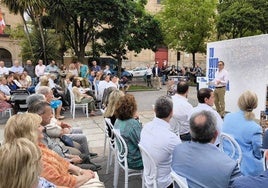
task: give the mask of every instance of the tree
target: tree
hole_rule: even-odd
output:
[[[122,60],[126,58],[126,54],[129,50],[138,53],[143,49],[149,49],[156,50],[158,44],[162,44],[163,39],[159,23],[150,15],[145,12],[144,6],[146,2],[144,1],[137,1],[115,0],[114,8],[110,11],[110,15],[104,16],[103,21],[108,23],[102,27],[102,31],[96,36],[102,40],[98,45],[102,52],[116,59],[118,63],[118,73],[120,78],[122,64]]]
[[[160,21],[165,40],[166,45],[170,48],[175,49],[179,51],[184,51],[192,54],[193,58],[193,66],[195,66],[195,55],[197,52],[204,53],[206,52],[206,43],[209,39],[211,35],[213,29],[214,21],[216,6],[216,0],[167,0],[163,2],[163,8],[157,16]]]
[[[26,35],[29,43],[29,47],[32,53],[32,47],[31,40],[29,36],[29,31],[27,25],[27,23],[24,17],[24,13],[25,13],[31,18],[33,25],[37,28],[35,29],[39,28],[39,31],[42,38],[42,46],[45,53],[45,43],[44,39],[42,26],[41,23],[41,19],[43,15],[46,2],[45,0],[18,0],[20,1],[14,0],[2,0],[1,2],[7,6],[10,11],[16,14],[20,14],[23,20],[25,28],[26,28]],[[46,63],[46,55],[44,52],[44,57],[43,57]]]
[[[256,35],[268,32],[268,2],[265,0],[253,1],[255,0],[222,0],[218,5],[218,12],[217,25],[218,37],[219,39],[224,38],[222,39],[228,38],[226,39],[238,38],[248,36]]]

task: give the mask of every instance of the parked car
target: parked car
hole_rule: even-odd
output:
[[[141,77],[145,75],[146,71],[146,67],[137,67],[132,70],[128,71],[129,72],[134,76],[132,77]]]

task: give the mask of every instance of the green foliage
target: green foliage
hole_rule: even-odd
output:
[[[168,47],[171,48],[182,51],[185,51],[194,55],[195,53],[199,52],[203,53],[206,52],[206,43],[209,39],[211,35],[211,31],[213,30],[214,18],[215,17],[216,1],[214,0],[164,0],[164,7],[160,13],[157,16],[160,21],[161,25],[165,38],[165,42]]]
[[[149,49],[156,50],[158,44],[162,44],[163,42],[162,35],[159,23],[155,19],[155,18],[145,12],[144,4],[147,2],[143,1],[136,1],[114,0],[114,8],[111,13],[112,15],[112,19],[108,17],[103,17],[106,23],[107,23],[107,27],[103,27],[101,31],[98,36],[102,41],[99,45],[102,52],[117,59],[118,63],[119,71],[120,72],[122,60],[126,58],[125,54],[129,51],[133,51],[139,53],[143,49]]]
[[[218,16],[217,21],[218,39],[226,39],[237,38],[267,33],[268,29],[268,2],[265,0],[257,0],[259,1],[251,0],[227,0],[221,1],[218,5]]]
[[[28,59],[32,59],[36,61],[39,59],[44,59],[44,51],[42,47],[42,41],[40,33],[35,30],[30,34],[31,40],[32,38],[33,54],[31,52],[29,48],[29,43],[27,39],[25,38],[23,39],[21,43],[22,47],[22,53],[21,51],[22,58],[24,61]],[[44,34],[45,41],[47,58],[48,60],[55,59],[59,59],[61,58],[61,54],[59,52],[59,46],[60,48],[59,42],[58,35],[55,35],[53,31],[46,31]]]

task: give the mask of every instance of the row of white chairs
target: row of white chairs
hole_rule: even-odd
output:
[[[142,187],[150,187],[157,188],[157,166],[155,162],[146,149],[139,144],[139,147],[141,152],[144,168],[144,170],[136,170],[128,168],[127,159],[128,149],[126,143],[120,134],[120,130],[114,129],[110,119],[105,117],[105,132],[104,153],[105,156],[105,150],[108,139],[109,143],[109,148],[107,164],[106,170],[106,174],[109,173],[109,168],[112,163],[112,158],[115,154],[114,165],[114,175],[113,186],[116,187],[118,186],[119,167],[123,169],[125,174],[125,188],[129,187],[128,186],[128,178],[131,176],[140,175],[142,178]],[[180,188],[188,188],[188,186],[185,178],[182,177],[172,171],[171,174],[172,179],[178,184]]]

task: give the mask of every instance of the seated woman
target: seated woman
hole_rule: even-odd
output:
[[[60,114],[62,106],[62,102],[56,98],[55,99],[52,91],[51,88],[50,88],[47,86],[40,86],[36,92],[38,94],[43,94],[45,96],[46,100],[51,106],[51,108],[55,109],[55,118],[60,120],[65,118],[63,117],[65,116],[61,116]]]
[[[114,115],[115,111],[116,105],[118,102],[120,98],[120,97],[124,96],[124,93],[120,90],[113,90],[108,97],[108,101],[107,102],[108,104],[106,108],[105,107],[104,117],[106,118],[110,118],[112,124],[114,125],[114,124],[116,120],[115,113]]]
[[[95,111],[95,102],[92,96],[88,96],[90,95],[86,94],[86,90],[82,87],[81,86],[81,81],[79,79],[75,78],[73,81],[73,86],[72,90],[75,98],[75,102],[78,103],[88,103],[88,109],[90,113],[90,115],[96,115],[94,111]]]
[[[8,75],[6,79],[7,79],[7,85],[10,89],[12,91],[17,91],[15,90],[20,89],[20,85],[21,86],[18,81],[16,82],[14,78],[14,74],[9,74],[11,75]]]
[[[138,144],[140,140],[140,135],[142,127],[141,123],[138,121],[137,117],[137,105],[134,96],[129,94],[125,94],[127,95],[121,97],[116,105],[115,111],[115,115],[117,118],[115,122],[114,127],[115,129],[119,129],[121,135],[125,141],[128,147],[128,152],[127,159],[129,168],[139,170],[143,169],[143,164],[141,154],[139,149]]]
[[[37,145],[41,151],[41,164],[42,162],[41,177],[45,178],[49,181],[59,186],[74,187],[79,187],[83,188],[92,187],[96,188],[99,187],[104,187],[103,183],[99,181],[98,174],[90,170],[85,170],[73,165],[48,148],[42,143],[44,127],[40,125],[42,120],[40,116],[36,114],[28,113],[18,114],[11,117],[7,122],[5,128],[4,135],[4,139],[6,143],[11,143],[15,140],[22,137],[27,138]]]
[[[20,76],[19,74],[19,80],[18,80],[21,85],[21,88],[26,89],[28,92],[33,93],[35,92],[35,88],[34,86],[30,86],[32,85],[31,80],[29,80],[25,77],[28,76],[24,73],[23,72]]]
[[[39,178],[39,174],[41,170],[41,155],[40,151],[36,145],[27,138],[18,138],[11,142],[5,143],[0,147],[0,167],[1,165],[0,172],[1,176],[0,177],[0,187],[10,187],[8,188],[26,187],[36,188],[45,187],[56,188],[56,186],[43,178]]]
[[[12,106],[9,102],[10,100],[10,96],[6,96],[3,92],[0,91],[0,112],[2,112],[8,109],[12,108]]]
[[[256,94],[250,91],[246,91],[239,97],[238,102],[239,111],[235,113],[231,113],[227,114],[224,118],[224,122],[222,128],[222,132],[229,134],[237,141],[241,148],[242,152],[242,159],[240,169],[243,175],[251,175],[255,176],[259,174],[263,171],[262,156],[261,152],[262,138],[262,130],[260,126],[254,121],[254,115],[253,110],[257,107],[258,103],[258,99]],[[231,152],[231,148],[228,148],[227,144],[226,150]]]

